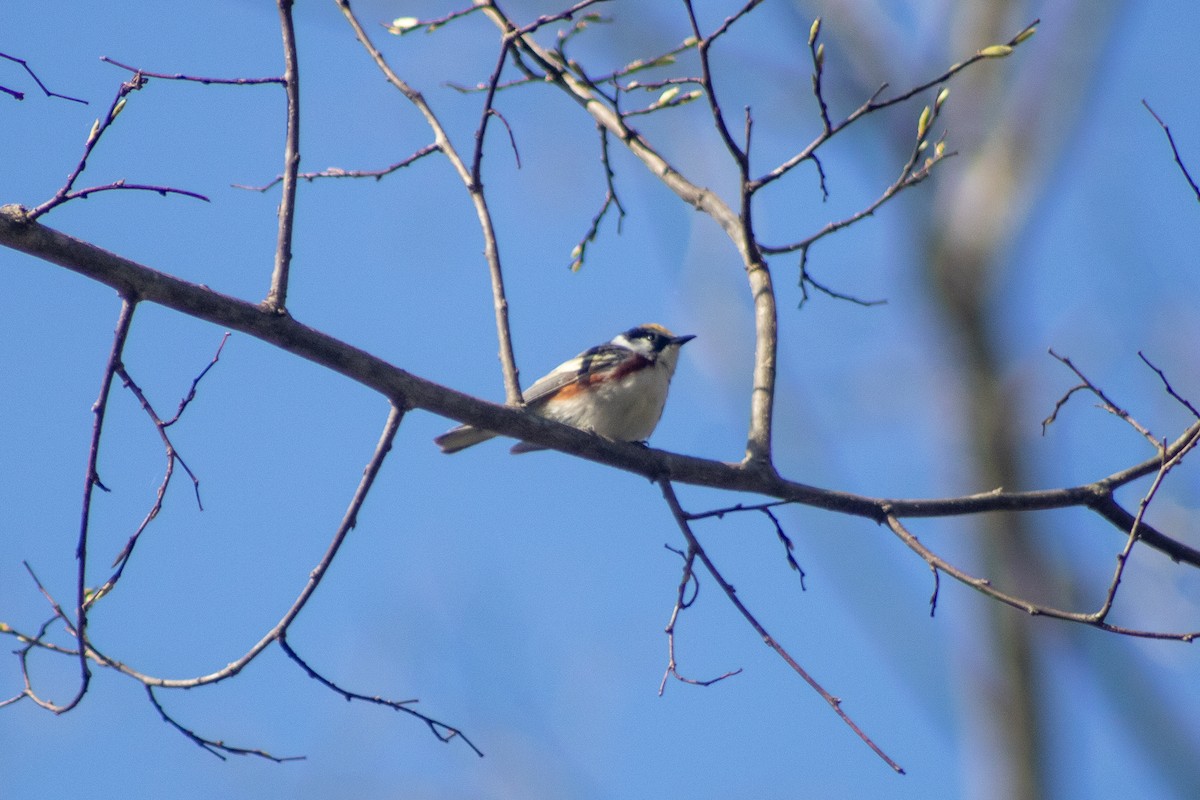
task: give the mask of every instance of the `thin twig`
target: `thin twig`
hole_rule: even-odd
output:
[[[75,183],[86,167],[88,159],[104,133],[113,123],[125,104],[129,94],[142,88],[147,80],[140,74],[135,74],[130,80],[121,84],[107,112],[102,118],[95,121],[84,146],[83,154],[65,182],[51,199],[27,212],[27,218],[32,222],[68,200]]]
[[[1051,415],[1042,423],[1044,432],[1045,428],[1055,420],[1059,410],[1074,393],[1084,388],[1096,396],[1101,402],[1101,408],[1119,418],[1129,425],[1161,452],[1163,447],[1162,443],[1144,426],[1125,410],[1108,397],[1106,393],[1095,384],[1073,363],[1069,357],[1061,356],[1051,348],[1048,352],[1054,358],[1069,368],[1081,381],[1083,385],[1073,387],[1056,403],[1055,408]]]
[[[1177,393],[1163,371],[1155,365],[1146,357],[1142,351],[1138,351],[1139,358],[1151,369],[1156,373],[1168,394],[1187,409],[1196,419],[1200,419],[1200,412],[1186,399]]]
[[[610,209],[617,208],[617,231],[620,235],[623,220],[626,215],[626,211],[617,193],[615,183],[615,173],[610,162],[608,132],[602,125],[596,125],[600,137],[601,163],[605,174],[606,188],[605,197],[600,210],[593,218],[586,233],[573,249],[571,254],[572,260],[570,267],[572,271],[578,271],[584,264],[588,245],[595,240],[598,235],[600,225]]]
[[[561,21],[571,19],[580,12],[590,7],[611,0],[577,0],[579,1],[559,12],[543,15],[518,29],[518,33],[523,36],[532,34],[542,27]]]
[[[1117,555],[1116,566],[1102,605],[1092,616],[1097,621],[1104,622],[1112,608],[1130,554],[1138,536],[1140,526],[1151,501],[1156,494],[1166,475],[1182,458],[1186,451],[1180,451],[1170,459],[1166,458],[1166,443],[1164,442],[1161,451],[1163,455],[1163,463],[1150,487],[1140,501],[1138,511],[1129,530],[1129,534],[1123,550]]]
[[[411,24],[399,28],[393,25],[384,25],[388,32],[398,36],[402,36],[409,33],[423,28],[426,32],[430,33],[447,24],[479,10],[477,6],[471,6],[464,9],[451,12],[441,17],[427,20],[417,20]]]
[[[819,148],[832,137],[866,116],[905,101],[936,86],[944,84],[959,73],[978,62],[999,55],[990,48],[985,48],[965,60],[952,65],[936,77],[914,86],[906,91],[883,100],[878,99],[889,87],[885,82],[862,104],[839,122],[828,127],[803,149],[756,180],[755,187],[760,188],[780,179],[801,163],[811,159]],[[1040,19],[1036,19],[1011,38],[1003,47],[1014,48],[1030,37],[1040,23]]]
[[[772,522],[778,539],[784,547],[786,563],[798,574],[802,591],[806,591],[805,579],[806,574],[794,556],[794,543],[784,530],[780,521],[770,508],[761,508],[761,512]]]
[[[827,103],[824,97],[823,86],[825,55],[824,43],[819,41],[821,20],[818,16],[811,25],[808,42],[813,68],[811,81],[814,96],[817,102],[824,133],[830,136],[833,127]],[[824,198],[828,199],[828,192],[825,186],[824,177],[822,172],[821,186]]]
[[[930,567],[947,574],[966,585],[993,599],[1034,616],[1043,616],[1086,625],[1113,633],[1134,637],[1190,642],[1200,636],[1200,631],[1178,633],[1145,630],[1113,625],[1098,619],[1094,613],[1071,612],[1036,603],[1026,598],[1010,594],[994,587],[988,579],[976,577],[958,568],[934,553],[904,526],[896,516],[888,515],[884,521],[897,537],[922,558]]]
[[[222,741],[205,738],[180,723],[168,714],[157,698],[153,686],[145,686],[146,693],[151,703],[165,722],[201,748],[222,760],[227,760],[225,754],[244,756],[256,756],[277,763],[305,760],[306,756],[291,756],[283,757],[275,756],[264,750],[239,747],[226,744]]]
[[[198,478],[175,448],[166,428],[176,423],[195,396],[198,383],[217,362],[228,336],[227,332],[222,339],[215,356],[193,381],[187,395],[181,400],[174,417],[165,421],[159,416],[140,387],[132,378],[124,365],[117,370],[123,385],[132,392],[151,420],[164,446],[166,454],[166,469],[157,491],[154,503],[113,563],[115,572],[105,583],[93,593],[90,602],[94,603],[110,591],[119,580],[140,537],[161,511],[169,484],[174,473],[174,467],[177,460],[191,480],[198,508],[203,511]]]
[[[809,290],[810,286],[818,292],[836,300],[848,302],[865,307],[871,307],[888,304],[887,298],[865,299],[836,290],[812,277],[811,273],[808,269],[809,248],[805,247],[801,251],[798,273],[801,296],[798,306],[802,307],[810,300]]]
[[[155,72],[128,65],[106,56],[101,56],[100,60],[130,72],[149,78],[199,83],[203,85],[254,85],[273,84],[286,85],[286,77],[276,76],[257,78],[224,78],[197,76],[180,73],[167,73]]]
[[[407,158],[383,168],[375,170],[350,170],[334,167],[316,172],[298,173],[297,179],[312,182],[318,179],[333,178],[372,178],[378,180],[412,164],[423,157],[439,151],[439,147],[434,143],[421,148]],[[242,184],[232,184],[232,188],[261,192],[265,192],[283,181],[283,176],[281,173],[268,183],[260,186],[253,186]]]
[[[299,63],[292,12],[294,0],[277,0],[285,61],[284,85],[287,99],[285,148],[281,198],[278,213],[278,227],[275,260],[268,294],[264,302],[265,307],[279,314],[285,313],[292,256],[293,230],[295,215],[297,179],[300,160],[300,104]]]
[[[675,647],[675,628],[680,614],[694,603],[699,594],[699,581],[693,570],[696,552],[690,545],[686,553],[669,546],[666,548],[681,556],[684,562],[682,574],[677,590],[676,600],[668,623],[664,631],[667,635],[668,643],[668,663],[660,683],[658,693],[660,697],[664,694],[666,683],[672,677],[683,683],[705,687],[710,686],[741,673],[741,668],[734,669],[710,679],[695,679],[684,676],[678,670]],[[689,584],[693,587],[691,597],[686,596]]]
[[[76,589],[76,617],[75,630],[78,643],[81,674],[81,685],[77,696],[57,713],[68,710],[78,703],[86,691],[91,676],[86,653],[88,645],[87,634],[87,611],[89,599],[86,584],[86,568],[92,495],[93,487],[101,485],[98,470],[98,463],[101,438],[113,378],[122,368],[123,353],[136,308],[136,301],[128,296],[122,299],[122,306],[97,400],[93,407],[94,423],[86,472],[76,557],[78,563]]]
[[[88,101],[78,98],[69,96],[49,90],[25,60],[0,52],[0,57],[21,65],[48,98],[54,97],[87,105]],[[0,86],[0,90],[18,100],[24,100],[24,93]]]
[[[762,0],[750,0],[707,37],[702,34],[691,0],[684,0],[692,32],[698,43],[697,50],[702,71],[700,80],[709,103],[713,124],[737,168],[739,176],[739,202],[736,223],[725,229],[742,255],[754,308],[755,330],[755,347],[750,419],[744,462],[764,471],[773,472],[772,449],[778,333],[776,298],[770,271],[754,231],[752,202],[755,189],[750,177],[750,138],[752,119],[749,108],[745,109],[744,146],[736,142],[727,123],[714,87],[709,52],[713,44]]]
[[[931,175],[934,168],[941,162],[957,154],[953,151],[946,151],[942,139],[934,143],[934,153],[918,166],[921,156],[926,151],[928,143],[927,130],[918,132],[908,158],[902,167],[896,179],[869,205],[844,218],[830,222],[814,233],[803,239],[785,245],[761,245],[762,252],[768,254],[781,254],[800,251],[804,260],[810,248],[818,241],[873,216],[884,205],[901,192],[921,183]],[[936,111],[932,113],[927,126],[932,127],[938,115]],[[764,184],[756,184],[755,192]]]
[[[107,656],[89,642],[81,655],[101,665],[115,670],[147,686],[172,689],[188,689],[220,682],[238,674],[283,633],[297,617],[320,584],[349,533],[355,526],[358,514],[390,449],[404,415],[403,406],[393,405],[376,448],[364,471],[363,476],[342,520],[322,558],[309,574],[306,582],[300,593],[273,628],[240,657],[216,671],[203,675],[180,679],[168,679],[143,673],[117,659]],[[13,630],[0,632],[30,638]],[[44,646],[41,642],[35,642],[36,646]]]
[[[523,401],[508,320],[508,302],[505,291],[494,224],[483,192],[476,182],[473,172],[461,158],[441,123],[421,93],[399,77],[373,43],[351,8],[348,0],[335,0],[359,41],[388,81],[400,91],[420,112],[434,133],[435,143],[451,164],[466,188],[477,213],[484,239],[484,254],[489,267],[501,362],[507,401],[510,405],[520,405]]]
[[[770,520],[775,530],[777,537],[784,546],[786,560],[789,566],[799,574],[802,590],[807,590],[804,581],[806,574],[795,559],[793,553],[794,545],[791,539],[784,530],[782,524],[774,512],[774,508],[785,505],[790,505],[789,501],[774,501],[749,505],[740,503],[730,506],[703,512],[687,513],[687,518],[690,522],[714,517],[720,519],[729,514],[741,512],[759,512]]]
[[[410,706],[418,701],[414,699],[401,701],[390,700],[377,696],[370,696],[346,690],[313,669],[287,642],[286,633],[281,633],[278,642],[285,654],[304,670],[307,675],[341,696],[348,701],[357,700],[384,706],[410,715],[422,721],[439,740],[447,743],[458,737],[481,758],[484,754],[461,730],[434,719],[414,710]]]
[[[93,194],[108,191],[122,190],[145,191],[155,193],[165,197],[170,194],[175,194],[188,197],[210,203],[210,198],[202,194],[193,191],[158,185],[129,183],[124,178],[104,185],[94,186],[68,192],[61,198],[62,202],[78,199],[84,199]]]
[[[176,423],[190,403],[195,399],[197,388],[200,382],[218,362],[224,347],[232,334],[226,332],[222,337],[217,349],[209,363],[204,368],[193,380],[188,392],[181,400],[174,416],[170,419],[164,422],[164,427],[168,427]]]
[[[86,585],[87,561],[92,494],[95,487],[104,488],[100,480],[97,466],[104,422],[113,378],[121,368],[121,361],[137,302],[127,297],[123,301],[104,373],[98,398],[93,405],[93,426],[86,469],[78,538],[75,553],[77,563],[75,586],[75,606],[73,619],[44,586],[27,563],[26,568],[39,590],[51,605],[54,615],[31,641],[29,646],[38,645],[49,624],[55,619],[61,619],[78,644],[74,655],[79,663],[80,681],[75,695],[66,704],[58,704],[40,697],[33,689],[24,654],[30,650],[26,647],[21,657],[25,684],[25,693],[38,705],[61,715],[77,706],[87,692],[91,677],[88,655],[87,622],[92,597]]]
[[[1198,201],[1200,201],[1200,187],[1193,178],[1183,161],[1173,136],[1168,125],[1164,121],[1149,105],[1147,101],[1143,98],[1142,103],[1162,129],[1167,137],[1170,146],[1176,163],[1187,181]]]
[[[904,769],[884,752],[843,710],[841,700],[824,689],[763,626],[742,601],[733,586],[726,581],[702,547],[692,531],[686,513],[681,506],[669,479],[661,478],[659,482],[664,497],[689,547],[722,589],[729,600],[760,637],[764,643],[777,653],[792,670],[826,701],[843,722],[869,747],[896,772],[904,774]]]

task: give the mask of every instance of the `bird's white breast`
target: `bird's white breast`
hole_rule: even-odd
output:
[[[655,428],[662,414],[674,365],[670,359],[661,358],[651,366],[634,372],[614,381],[600,383],[590,391],[548,405],[543,413],[548,417],[611,439],[625,441],[641,441],[647,439]]]

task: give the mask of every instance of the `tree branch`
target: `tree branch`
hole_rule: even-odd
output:
[[[877,498],[813,487],[747,466],[682,455],[626,443],[615,442],[508,407],[490,403],[416,376],[356,347],[288,318],[268,313],[260,307],[156,271],[27,219],[19,206],[0,206],[0,244],[79,273],[137,299],[153,302],[203,320],[247,334],[330,369],[388,397],[403,408],[419,408],[456,420],[651,478],[666,476],[677,482],[754,493],[884,522],[889,513],[901,518],[957,516],[991,511],[1030,511],[1072,507],[1088,507],[1127,535],[1133,519],[1112,497],[1116,489],[1157,471],[1161,462],[1158,455],[1087,484],[1063,488],[1013,492],[998,490],[954,498],[909,499]],[[1146,526],[1142,530],[1142,541],[1176,560],[1200,568],[1200,551]],[[1198,420],[1167,447],[1168,459],[1200,431]]]
[[[680,504],[669,479],[660,479],[659,483],[664,497],[689,548],[688,552],[694,554],[722,589],[729,600],[760,637],[766,645],[776,652],[791,669],[826,701],[844,723],[866,744],[897,773],[904,774],[904,769],[884,752],[842,709],[840,699],[830,694],[813,678],[763,626],[741,600],[733,586],[727,582],[710,559],[690,528],[687,515]]]
[[[295,215],[297,180],[300,158],[300,103],[299,66],[292,12],[294,0],[277,0],[285,61],[284,84],[287,99],[285,148],[281,198],[278,213],[278,231],[274,265],[269,292],[264,302],[266,307],[279,314],[285,313],[292,252],[293,228]]]
[[[755,366],[745,464],[770,474],[774,469],[770,462],[771,414],[775,384],[774,344],[776,321],[774,295],[770,274],[744,224],[745,220],[712,191],[701,187],[687,178],[664,158],[624,119],[576,65],[569,66],[557,55],[526,34],[491,0],[480,0],[486,13],[506,37],[512,37],[515,46],[545,71],[544,80],[556,85],[629,149],[652,173],[685,202],[712,217],[725,232],[737,249],[747,274],[755,316]]]
[[[434,133],[436,146],[445,155],[467,190],[478,217],[484,240],[484,254],[489,267],[499,346],[499,357],[502,365],[507,403],[516,406],[523,404],[508,319],[508,303],[504,287],[498,246],[492,218],[482,188],[451,142],[447,133],[422,94],[398,76],[372,42],[350,7],[348,0],[335,0],[358,39],[387,80],[401,92],[420,112]]]

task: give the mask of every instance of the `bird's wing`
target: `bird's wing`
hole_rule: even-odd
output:
[[[532,405],[547,398],[564,386],[585,380],[589,377],[605,373],[629,357],[628,349],[609,343],[593,347],[562,364],[535,382],[523,394],[526,405]]]

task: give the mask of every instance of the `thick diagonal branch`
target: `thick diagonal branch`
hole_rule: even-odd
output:
[[[899,518],[964,516],[988,511],[1030,511],[1085,506],[1127,535],[1134,518],[1117,503],[1113,494],[1120,488],[1157,471],[1163,461],[1158,454],[1093,482],[1070,487],[1027,491],[993,491],[951,498],[911,499],[878,498],[818,488],[747,466],[665,452],[627,443],[615,442],[511,408],[490,403],[429,381],[291,318],[149,268],[29,220],[19,206],[0,206],[0,244],[61,266],[115,288],[125,296],[154,303],[247,334],[337,372],[388,397],[403,408],[421,408],[446,417],[651,478],[666,476],[677,482],[748,492],[884,522],[889,513]],[[1200,568],[1200,551],[1142,523],[1139,540],[1176,560]],[[1198,420],[1166,447],[1167,459],[1188,445],[1200,429]]]

